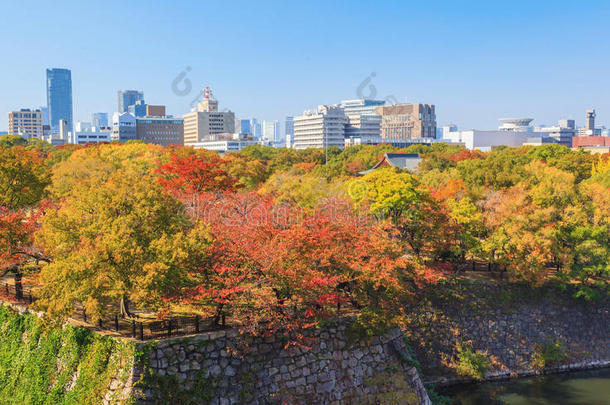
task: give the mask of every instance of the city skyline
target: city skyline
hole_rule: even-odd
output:
[[[320,104],[334,104],[361,96],[415,103],[436,104],[439,125],[453,123],[462,128],[495,128],[499,117],[533,117],[535,125],[551,124],[561,118],[575,119],[578,127],[585,124],[582,112],[593,107],[598,113],[597,122],[602,125],[610,123],[610,80],[605,72],[610,64],[609,27],[610,5],[594,1],[586,8],[567,2],[513,3],[510,10],[478,1],[460,6],[442,2],[433,6],[359,2],[329,4],[320,14],[318,1],[306,5],[267,3],[255,5],[239,2],[221,6],[213,4],[203,6],[191,3],[170,9],[109,2],[91,20],[89,6],[69,1],[59,6],[42,3],[27,11],[12,3],[6,6],[8,15],[16,16],[3,26],[2,45],[20,63],[1,65],[2,89],[0,130],[5,130],[7,112],[23,108],[37,108],[45,105],[44,71],[48,68],[66,68],[72,71],[74,121],[88,121],[93,112],[116,112],[116,92],[122,89],[143,90],[149,103],[167,105],[167,113],[178,117],[189,112],[200,90],[207,84],[214,88],[217,98],[240,118],[283,121],[285,117],[297,115]],[[151,20],[140,34],[149,39],[138,46],[118,46],[123,43],[106,25],[108,21],[122,23],[138,14]],[[15,24],[26,11],[32,14],[33,28],[25,31]],[[262,17],[271,11],[278,14],[277,24],[264,25]],[[201,15],[216,15],[204,25],[214,36],[202,35]],[[320,27],[304,36],[304,25],[308,22]],[[300,17],[290,23],[280,18],[292,15]],[[355,32],[359,41],[346,40]],[[94,40],[96,47],[85,46]],[[159,46],[166,48],[161,56]]]

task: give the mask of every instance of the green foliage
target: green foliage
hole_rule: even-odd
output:
[[[532,365],[538,369],[542,369],[554,366],[566,359],[568,355],[565,350],[561,341],[557,340],[554,342],[549,342],[536,346],[535,350],[532,356]]]
[[[114,377],[126,381],[133,361],[133,344],[97,335],[86,329],[68,325],[62,329],[43,330],[37,317],[30,314],[20,315],[8,307],[0,306],[0,404],[32,404],[65,405],[100,404],[110,382]]]
[[[392,325],[388,321],[383,315],[371,308],[364,308],[357,316],[354,322],[350,324],[346,331],[346,336],[348,343],[352,344],[358,342],[365,341],[369,341],[374,337],[384,335]]]
[[[7,134],[9,135],[4,135],[0,136],[0,147],[10,148],[10,147],[14,146],[19,145],[23,146],[28,144],[28,140],[20,136]]]
[[[458,349],[457,358],[458,361],[456,369],[458,374],[471,377],[477,380],[482,380],[490,362],[488,358],[482,353],[474,350],[466,345],[458,344],[457,351]]]

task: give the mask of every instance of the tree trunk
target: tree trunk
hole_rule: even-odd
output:
[[[223,313],[223,308],[224,304],[219,304],[217,307],[216,313],[214,317],[214,324],[218,326],[220,325],[220,321],[222,317]]]
[[[14,274],[15,290],[15,296],[16,300],[20,301],[23,300],[23,286],[21,281],[22,279],[22,275],[20,271],[16,271]]]
[[[120,302],[120,314],[122,318],[131,318],[132,316],[131,312],[129,310],[129,299],[124,296],[122,296]]]

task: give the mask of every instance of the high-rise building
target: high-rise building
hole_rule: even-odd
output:
[[[285,120],[285,147],[290,148],[291,148],[294,141],[294,117],[292,116],[287,116]]]
[[[259,140],[262,138],[262,127],[261,123],[259,123],[255,117],[250,120],[250,124],[253,138]]]
[[[76,132],[84,132],[91,131],[92,129],[92,123],[90,122],[77,121],[74,126],[75,133]]]
[[[108,113],[105,113],[99,112],[97,113],[93,113],[91,122],[93,127],[98,128],[105,128],[109,126],[108,115]]]
[[[136,118],[137,139],[144,141],[146,143],[150,143],[165,146],[173,144],[180,145],[184,144],[184,132],[183,119],[161,116],[148,116],[141,118]]]
[[[204,99],[198,105],[196,110],[183,115],[184,123],[184,144],[194,146],[198,143],[204,141],[217,140],[222,133],[226,137],[232,136],[235,132],[235,114],[230,111],[218,112],[218,101],[210,98],[212,97],[211,89],[207,88],[203,91]]]
[[[129,106],[134,105],[139,101],[144,101],[144,95],[142,91],[132,90],[118,90],[118,112],[120,113],[129,112]]]
[[[347,119],[343,109],[339,106],[332,106],[320,105],[317,110],[305,111],[302,115],[294,117],[294,141],[292,147],[296,149],[315,148],[323,148],[333,146],[343,149],[345,145],[345,127]]]
[[[404,139],[413,138],[435,138],[436,134],[436,123],[435,106],[427,104],[398,104],[400,105],[382,106],[376,107],[376,113],[381,116],[381,137],[386,138],[400,138]]]
[[[590,109],[586,111],[586,129],[589,130],[594,130],[595,128],[595,119],[596,115],[594,109]]]
[[[111,141],[117,141],[124,142],[137,139],[136,117],[127,112],[121,113],[113,113]]]
[[[40,107],[39,110],[41,111],[42,115],[42,119],[43,127],[46,126],[50,126],[49,117],[49,109],[46,107]]]
[[[287,116],[285,120],[285,135],[294,135],[294,117],[292,116]]]
[[[252,135],[252,129],[250,120],[246,119],[242,119],[241,121],[240,119],[240,133],[244,135]]]
[[[128,112],[133,115],[137,118],[146,116],[146,109],[147,105],[144,100],[137,100],[135,104],[129,105],[127,108],[127,112]]]
[[[43,122],[42,113],[40,110],[20,109],[22,110],[9,112],[8,117],[9,126],[8,129],[9,134],[21,136],[25,138],[30,138],[34,137],[43,139]]]
[[[73,125],[73,109],[72,90],[71,71],[67,69],[54,68],[46,70],[46,79],[47,105],[51,130],[56,133],[59,129],[59,121],[65,119],[68,131],[72,131]]]
[[[385,105],[385,100],[361,99],[354,100],[343,100],[340,105],[344,110],[347,119],[345,133],[346,138],[366,138],[379,137],[381,129],[381,117],[376,112],[377,107]]]
[[[280,131],[279,122],[275,120],[273,121],[268,121],[264,120],[263,123],[263,140],[270,142],[278,142],[280,137]]]
[[[595,122],[596,114],[594,109],[590,109],[586,111],[585,123],[585,127],[578,129],[578,136],[599,136],[601,133],[601,129],[595,129]]]

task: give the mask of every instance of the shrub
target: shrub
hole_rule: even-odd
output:
[[[534,368],[541,369],[555,365],[566,358],[567,354],[561,341],[557,340],[554,342],[549,342],[536,346],[535,351],[532,356],[532,364]]]
[[[464,345],[458,344],[458,359],[457,370],[458,374],[468,376],[478,380],[483,379],[485,372],[489,365],[489,359],[482,353]]]

